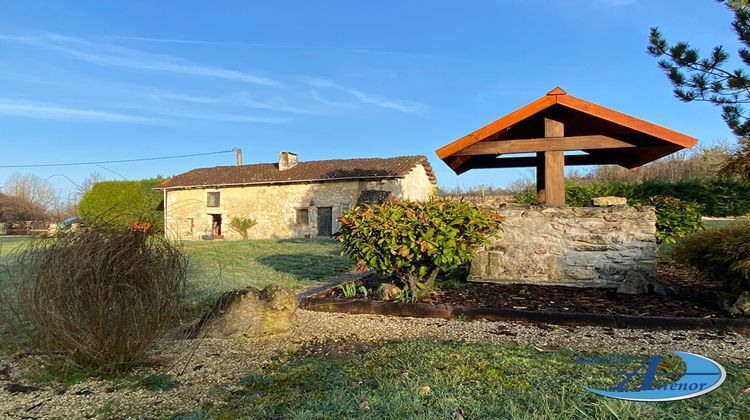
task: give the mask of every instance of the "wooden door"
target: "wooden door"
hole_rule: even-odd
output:
[[[332,234],[332,207],[317,207],[317,222],[318,236],[323,236],[330,237]]]

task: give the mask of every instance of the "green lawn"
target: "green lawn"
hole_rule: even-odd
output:
[[[11,253],[28,242],[29,237],[25,236],[0,236],[0,261],[5,258]]]
[[[337,243],[331,240],[252,240],[250,241],[188,241],[177,243],[189,260],[188,269],[188,279],[189,291],[195,305],[212,304],[219,295],[228,290],[249,286],[253,286],[261,288],[268,284],[277,284],[283,287],[298,289],[329,277],[353,267],[348,259],[341,256]],[[3,269],[15,250],[20,248],[30,240],[26,237],[6,237],[0,237],[0,265]],[[8,274],[4,268],[0,273],[0,281]]]
[[[534,348],[421,340],[375,344],[348,343],[330,344],[317,349],[302,351],[278,362],[261,372],[251,372],[239,382],[243,389],[232,393],[226,405],[218,405],[185,415],[180,418],[293,418],[297,419],[390,418],[450,419],[460,412],[466,419],[487,418],[545,418],[566,419],[589,418],[650,418],[671,419],[698,418],[707,415],[717,418],[750,418],[750,396],[742,392],[750,386],[750,367],[723,363],[730,376],[721,387],[707,395],[675,402],[629,402],[599,396],[584,390],[584,386],[604,388],[617,384],[624,377],[615,375],[622,367],[583,366],[575,364],[575,353],[565,350],[543,352]]]
[[[188,272],[190,292],[198,304],[213,302],[222,292],[240,287],[253,286],[261,288],[268,284],[276,284],[284,287],[297,289],[325,279],[353,267],[348,259],[341,256],[338,244],[331,240],[299,240],[206,241],[187,241],[179,244],[189,259]]]
[[[14,252],[24,246],[29,241],[29,237],[25,236],[0,236],[0,286],[7,279],[9,267],[7,265]]]

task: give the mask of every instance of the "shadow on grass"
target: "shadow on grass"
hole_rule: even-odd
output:
[[[351,263],[347,258],[340,256],[337,251],[333,251],[320,254],[306,253],[292,253],[276,254],[259,257],[256,261],[278,272],[291,275],[301,280],[314,281],[320,281],[334,275],[351,267]]]

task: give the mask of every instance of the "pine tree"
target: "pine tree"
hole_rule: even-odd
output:
[[[647,50],[650,55],[660,58],[659,67],[664,70],[673,85],[676,97],[685,102],[702,101],[721,107],[723,119],[732,131],[740,138],[738,150],[728,160],[722,169],[724,175],[739,175],[750,179],[750,113],[745,109],[745,105],[750,103],[750,77],[746,69],[750,64],[750,0],[716,0],[729,8],[734,15],[732,27],[742,46],[738,51],[742,66],[732,70],[728,65],[729,55],[722,46],[715,46],[710,55],[702,57],[698,49],[692,48],[688,42],[680,42],[670,45],[664,38],[658,28],[652,26]]]
[[[658,65],[663,69],[674,86],[674,94],[684,102],[705,101],[722,107],[723,117],[730,128],[740,137],[750,136],[750,118],[742,105],[750,103],[750,78],[743,67],[732,70],[726,68],[729,55],[722,46],[714,47],[710,56],[702,58],[699,51],[686,42],[678,42],[670,46],[657,27],[652,27],[647,51],[652,56],[662,58]],[[734,12],[733,29],[743,46],[737,52],[745,67],[750,65],[750,21],[750,0],[718,0],[726,5]]]

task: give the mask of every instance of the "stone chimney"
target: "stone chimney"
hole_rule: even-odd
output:
[[[242,149],[240,148],[236,148],[236,162],[237,166],[241,166],[243,165],[242,154]]]
[[[280,171],[284,171],[293,167],[298,163],[298,155],[294,153],[288,152],[280,152],[279,157],[279,161],[278,166]]]

